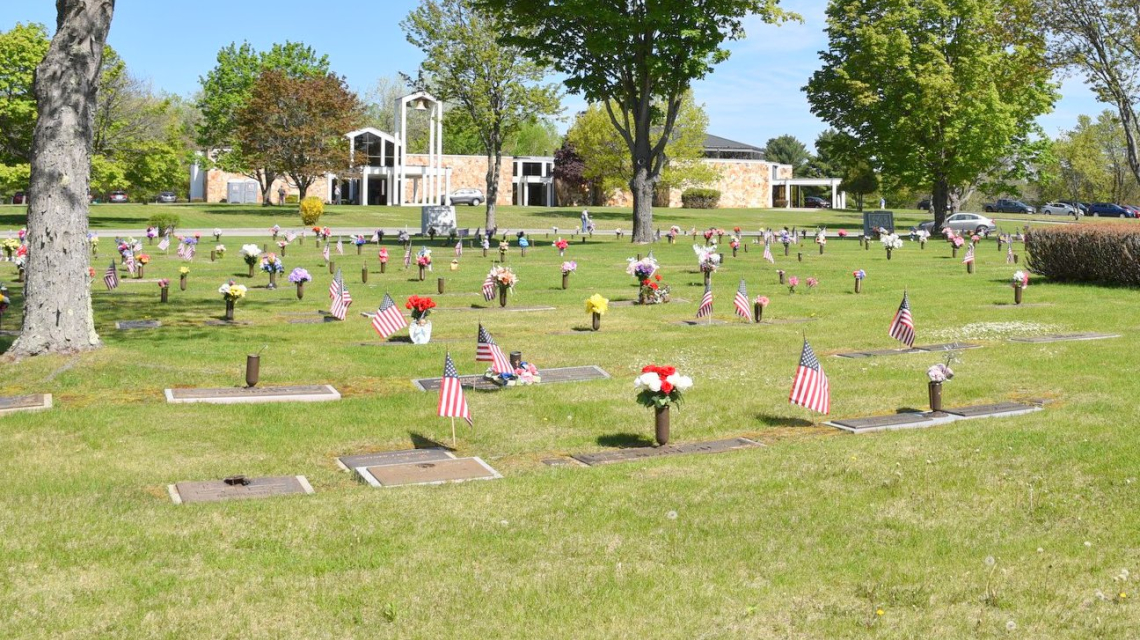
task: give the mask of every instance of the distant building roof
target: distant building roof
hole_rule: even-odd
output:
[[[731,140],[707,133],[703,147],[704,156],[708,158],[739,159],[746,159],[763,160],[765,152],[763,148],[744,143]]]

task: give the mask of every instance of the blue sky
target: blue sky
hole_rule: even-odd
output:
[[[269,2],[202,0],[186,4],[170,0],[125,0],[118,2],[109,40],[136,75],[149,79],[157,89],[188,96],[198,88],[198,78],[213,67],[217,50],[231,42],[247,40],[260,50],[285,40],[302,41],[329,56],[333,70],[346,77],[353,88],[363,93],[380,78],[401,72],[414,73],[421,59],[420,51],[407,43],[398,24],[419,0],[343,0],[334,3],[288,0]],[[804,16],[805,23],[774,27],[753,19],[748,25],[748,39],[730,44],[732,57],[694,87],[697,99],[705,104],[710,120],[709,133],[761,146],[770,138],[789,132],[810,146],[825,125],[811,114],[801,88],[819,64],[817,52],[827,43],[824,35],[826,0],[784,0],[781,5]],[[1064,81],[1061,98],[1053,112],[1039,120],[1049,136],[1074,125],[1078,114],[1095,114],[1104,109],[1079,78]],[[0,30],[9,30],[16,22],[41,22],[54,29],[55,3],[51,0],[0,0]],[[570,116],[585,105],[577,96],[565,97],[566,114]]]

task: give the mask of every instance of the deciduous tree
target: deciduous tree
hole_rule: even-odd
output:
[[[248,160],[258,166],[271,166],[287,175],[297,187],[303,200],[309,187],[323,174],[344,169],[349,165],[349,144],[344,134],[359,127],[362,117],[361,105],[355,94],[349,90],[343,79],[332,74],[294,77],[274,68],[261,73],[254,85],[248,102],[237,114],[237,138]]]
[[[96,93],[103,52],[115,4],[114,0],[57,0],[57,29],[46,54],[36,68],[34,88],[38,111],[32,147],[28,225],[28,256],[22,331],[8,353],[18,356],[80,351],[100,346],[93,322],[87,241],[88,221],[87,195]]]
[[[0,164],[15,164],[29,162],[36,119],[36,105],[33,87],[34,71],[47,52],[50,42],[44,25],[17,23],[10,31],[0,33]]]
[[[560,0],[476,0],[478,4],[495,12],[504,23],[505,42],[518,47],[527,57],[539,64],[552,66],[566,77],[565,84],[572,93],[584,96],[589,103],[604,105],[611,124],[619,133],[629,154],[633,172],[628,184],[634,200],[632,241],[648,242],[653,240],[652,197],[666,163],[665,146],[671,138],[685,93],[694,81],[704,77],[730,55],[723,43],[744,37],[743,20],[754,13],[766,22],[777,22],[792,16],[779,9],[777,0]]]
[[[425,53],[420,69],[429,89],[442,100],[457,103],[468,115],[477,132],[488,160],[485,228],[494,228],[503,146],[521,127],[537,118],[558,113],[560,108],[556,86],[542,83],[545,76],[544,67],[529,60],[515,47],[501,43],[499,37],[506,34],[506,25],[476,7],[475,0],[424,0],[401,24],[409,41]]]
[[[888,0],[832,0],[828,8],[828,48],[821,53],[823,68],[814,73],[805,89],[813,113],[858,143],[860,155],[872,161],[885,179],[909,187],[931,186],[936,225],[945,220],[952,189],[975,182],[977,177],[993,170],[1006,159],[1021,161],[1031,156],[1012,149],[1035,131],[1035,117],[1049,110],[1057,94],[1045,58],[1044,37],[1034,19],[1030,0],[925,0],[901,3]]]

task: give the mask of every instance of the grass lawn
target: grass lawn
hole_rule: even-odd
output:
[[[1019,307],[1007,283],[1014,270],[991,240],[978,247],[977,273],[970,276],[944,243],[908,244],[888,261],[882,248],[832,239],[821,256],[812,243],[769,266],[754,245],[714,275],[717,326],[689,326],[703,289],[690,244],[640,246],[604,238],[567,250],[580,267],[562,291],[558,254],[540,234],[525,260],[514,247],[508,258],[521,280],[507,307],[552,306],[555,311],[499,312],[476,294],[491,260],[468,248],[457,272],[448,270],[451,248],[435,247],[436,268],[425,283],[400,268],[396,246],[388,274],[380,275],[374,247],[336,257],[355,301],[344,323],[291,324],[326,307],[330,276],[311,237],[289,248],[284,263],[315,275],[302,302],[288,283],[271,292],[262,273],[250,281],[238,252],[244,239],[225,235],[226,257],[211,265],[205,238],[185,292],[177,291],[178,259],[152,250],[146,277],[173,279],[169,305],[160,305],[157,285],[126,281],[111,293],[96,279],[93,305],[104,348],[78,357],[45,357],[0,364],[0,395],[53,392],[55,410],[0,417],[0,637],[865,638],[1127,638],[1137,634],[1140,569],[1140,446],[1136,339],[1140,332],[1134,290],[1033,281]],[[413,390],[409,379],[439,375],[449,349],[462,375],[484,371],[473,355],[479,320],[502,346],[543,367],[600,364],[612,380],[467,393],[477,428],[461,430],[457,455],[479,455],[506,477],[498,481],[374,490],[336,467],[335,457],[450,438],[449,422],[435,416],[437,395]],[[925,408],[926,370],[940,355],[920,354],[857,360],[830,357],[846,350],[895,348],[885,330],[907,287],[922,344],[967,339],[985,347],[963,352],[945,391],[946,406],[1041,398],[1045,411],[1022,416],[855,437],[824,426],[786,399],[806,333],[830,378],[834,419]],[[593,468],[548,468],[543,458],[651,442],[653,413],[635,403],[632,378],[650,362],[675,365],[696,381],[672,424],[677,443],[746,436],[767,447],[707,456],[680,456]],[[241,385],[245,355],[262,349],[262,385],[330,383],[345,396],[335,404],[165,405],[163,388]],[[166,484],[236,475],[306,475],[316,495],[175,507]],[[359,311],[373,311],[387,290],[401,303],[410,294],[431,295],[438,302],[431,345],[383,346]],[[637,297],[624,260],[652,248],[677,301],[661,306],[612,306],[598,333],[589,332],[582,301],[595,291],[616,302]],[[662,224],[758,227],[802,219],[856,229],[857,213],[661,211]],[[222,206],[178,207],[185,227],[296,225],[295,217]],[[413,224],[417,211],[342,207],[322,221],[330,226]],[[751,325],[732,318],[732,295],[741,276],[751,294],[771,297],[765,319],[797,322]],[[202,326],[224,312],[217,289],[228,277],[254,286],[236,308],[240,326]],[[104,206],[92,210],[95,227],[140,226],[155,206]],[[1011,336],[1080,331],[1120,333],[1112,340],[1042,344],[1011,343]],[[501,227],[548,227],[553,217],[539,210],[503,208]],[[2,328],[17,325],[22,297],[9,262],[0,264],[14,300]],[[792,294],[777,284],[776,268],[821,284]],[[114,320],[161,319],[156,331],[115,331]],[[625,213],[591,210],[602,228],[629,227]],[[101,273],[115,249],[106,237],[94,265]],[[862,295],[853,294],[851,271],[867,270]],[[447,277],[447,295],[435,296],[435,277]],[[556,218],[575,226],[578,211],[566,209]],[[0,223],[20,225],[5,207]]]

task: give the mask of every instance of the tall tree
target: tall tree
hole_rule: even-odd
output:
[[[565,83],[570,92],[584,96],[589,103],[604,105],[610,122],[619,133],[630,155],[633,172],[628,184],[633,196],[633,242],[653,241],[652,202],[655,187],[665,166],[665,145],[670,141],[684,95],[694,81],[703,78],[730,55],[723,42],[743,38],[743,20],[752,13],[769,23],[795,17],[780,10],[777,0],[564,0],[554,3],[544,0],[476,0],[481,5],[496,12],[505,23],[506,43],[519,47],[526,56],[540,64],[549,64],[566,76]]]
[[[80,351],[100,346],[93,322],[87,241],[88,221],[87,195],[96,93],[103,54],[115,4],[114,0],[57,0],[57,29],[46,54],[36,69],[34,88],[38,113],[33,139],[27,240],[29,245],[22,332],[8,352],[16,357]]]
[[[362,110],[358,97],[348,89],[344,79],[331,74],[320,76],[292,77],[277,69],[269,69],[262,73],[253,86],[249,101],[237,114],[237,137],[249,161],[258,166],[272,166],[287,175],[298,188],[301,198],[305,197],[308,189],[322,174],[343,169],[349,165],[349,146],[344,134],[357,128],[362,120]]]
[[[409,42],[425,52],[420,70],[430,90],[442,100],[458,103],[476,127],[488,161],[486,180],[486,228],[494,228],[503,147],[508,138],[526,123],[538,117],[556,114],[561,110],[556,86],[542,83],[546,73],[543,66],[528,60],[514,47],[500,43],[499,38],[506,33],[505,25],[475,6],[475,0],[423,0],[419,7],[410,13],[401,24]]]
[[[765,159],[769,161],[793,166],[793,177],[802,177],[812,159],[812,155],[804,144],[792,135],[786,134],[767,140],[765,147]]]
[[[1140,5],[1135,0],[1039,0],[1040,25],[1053,33],[1051,52],[1056,63],[1080,70],[1100,100],[1115,107],[1124,137],[1127,164],[1136,182],[1140,180],[1140,101]]]
[[[35,69],[48,51],[50,41],[45,27],[39,24],[17,24],[10,31],[0,33],[0,164],[15,164],[29,162],[31,153],[33,135],[36,119],[36,104],[33,86]]]
[[[944,222],[953,189],[972,183],[1008,157],[1021,162],[1030,155],[1010,152],[1010,147],[1029,140],[1037,116],[1049,110],[1057,94],[1044,58],[1044,39],[1032,16],[1031,0],[924,0],[900,3],[893,0],[832,0],[827,10],[829,47],[821,53],[823,68],[815,72],[805,89],[813,113],[858,143],[859,156],[870,159],[881,173],[900,186],[931,186],[936,224]]]
[[[270,188],[278,174],[278,167],[259,165],[246,157],[237,135],[237,113],[248,104],[254,84],[263,71],[274,69],[294,78],[325,75],[329,72],[329,63],[326,55],[318,55],[312,48],[300,43],[289,42],[273,45],[269,51],[259,53],[247,41],[239,45],[232,43],[218,52],[216,66],[200,79],[202,90],[197,105],[203,115],[198,128],[198,141],[209,153],[215,164],[224,170],[243,174],[258,181],[261,186],[264,205],[270,204]]]

